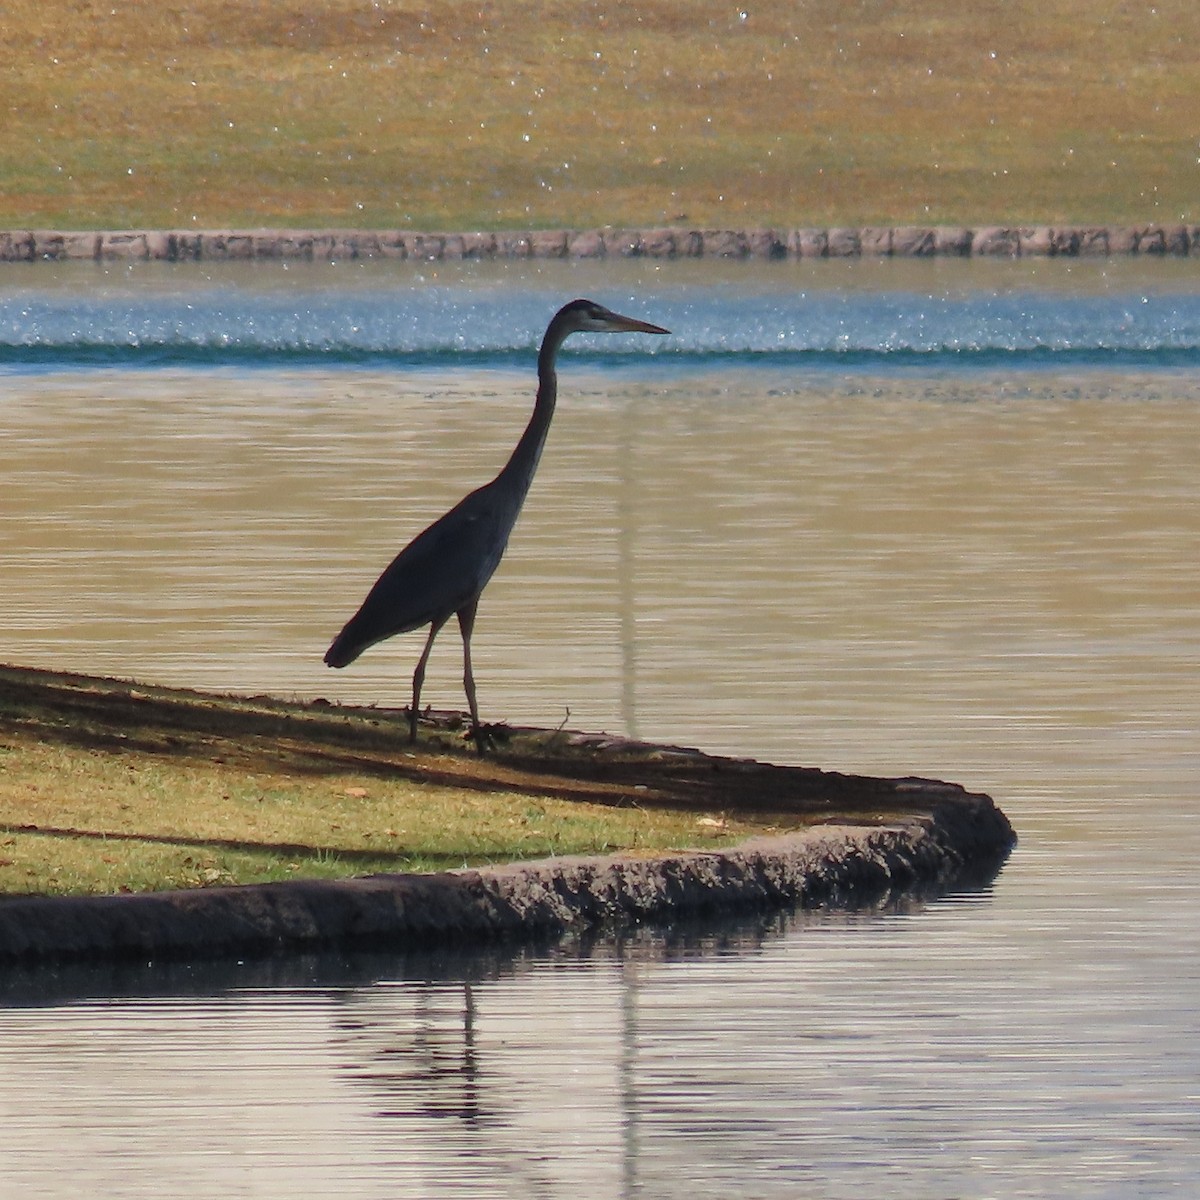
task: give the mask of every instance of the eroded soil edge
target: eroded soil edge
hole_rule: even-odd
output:
[[[513,730],[494,758],[438,754],[437,770],[472,778],[476,787],[525,787],[616,803],[636,787],[639,803],[681,806],[696,812],[758,811],[789,815],[800,829],[785,836],[758,838],[729,849],[545,860],[427,875],[401,874],[112,896],[22,897],[0,900],[0,962],[241,957],[340,948],[402,948],[552,937],[573,929],[616,927],[688,916],[798,906],[867,904],[898,891],[935,889],[986,881],[999,870],[1016,840],[1010,822],[990,798],[949,783],[914,778],[884,779],[710,756],[699,752],[554,731]],[[7,668],[0,672],[5,707],[19,720],[22,703],[56,715],[65,734],[93,743],[111,726],[144,740],[168,734],[175,744],[225,734],[277,745],[283,758],[354,754],[386,770],[394,731],[382,727],[378,710],[347,710],[138,686],[114,681]],[[435,720],[429,739],[445,733]],[[421,769],[410,757],[404,769]]]

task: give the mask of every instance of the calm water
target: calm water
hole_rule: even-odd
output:
[[[600,728],[823,768],[943,776],[995,795],[1017,826],[1022,845],[990,891],[878,915],[820,915],[504,959],[390,960],[7,978],[0,1013],[0,1196],[232,1195],[1187,1196],[1200,1184],[1200,940],[1196,790],[1200,772],[1200,381],[1200,266],[1184,263],[825,263],[762,267],[324,268],[231,272],[17,269],[0,280],[0,572],[6,583],[0,659],[187,685],[402,704],[419,637],[395,640],[337,674],[320,665],[324,647],[400,542],[498,469],[529,412],[535,339],[558,302],[584,293],[675,329],[674,338],[581,338],[562,362],[560,408],[527,509],[481,608],[474,646],[484,718]],[[425,689],[435,706],[460,705],[458,645],[443,635]]]

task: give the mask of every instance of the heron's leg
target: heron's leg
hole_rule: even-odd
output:
[[[472,731],[479,753],[484,754],[484,736],[479,716],[471,658],[471,639],[478,603],[478,596],[459,610],[457,615],[463,642],[464,664],[463,682],[472,720]]]
[[[410,731],[410,741],[415,743],[417,736],[417,726],[420,696],[424,680],[426,667],[436,636],[448,618],[442,618],[433,622],[422,653],[416,666],[413,677],[413,688],[412,701],[409,715]]]

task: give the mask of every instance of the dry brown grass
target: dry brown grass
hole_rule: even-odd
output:
[[[315,0],[287,5],[252,0],[15,1],[6,6],[5,69],[0,79],[6,134],[0,153],[0,227],[210,227],[228,225],[478,228],[582,226],[686,221],[697,225],[1200,220],[1196,101],[1200,93],[1200,8],[1190,0],[1002,2],[998,0],[814,0],[810,3],[646,0],[636,6],[523,0],[425,5],[377,0]]]

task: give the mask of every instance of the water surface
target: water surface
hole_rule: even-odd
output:
[[[0,294],[0,564],[6,595],[0,658],[191,686],[401,705],[420,636],[394,640],[340,673],[321,666],[323,649],[401,542],[501,466],[530,409],[535,341],[556,304],[580,292],[677,330],[673,339],[585,338],[563,356],[560,407],[525,514],[479,612],[474,658],[485,718],[602,729],[830,769],[943,776],[996,796],[1023,840],[987,892],[879,915],[800,917],[671,940],[469,962],[304,963],[265,978],[255,966],[122,978],[13,980],[0,1026],[0,1152],[15,1195],[152,1196],[216,1189],[231,1195],[1182,1195],[1200,1179],[1200,971],[1194,786],[1200,774],[1200,490],[1195,469],[1200,353],[1200,273],[1185,263],[874,263],[719,267],[672,264],[185,273],[173,269],[14,273]],[[425,694],[437,706],[459,705],[460,657],[449,631],[435,650]]]

